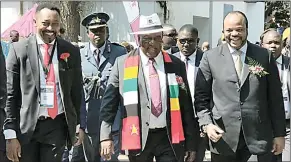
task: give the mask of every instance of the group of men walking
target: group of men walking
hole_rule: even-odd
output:
[[[278,162],[290,157],[290,149],[285,148],[285,135],[288,145],[290,130],[290,71],[289,58],[281,55],[281,36],[274,30],[265,31],[261,37],[262,48],[247,41],[248,29],[247,17],[241,12],[235,11],[228,13],[223,22],[223,34],[226,42],[204,53],[197,46],[199,39],[198,30],[191,24],[183,25],[178,32],[170,25],[162,25],[157,14],[140,17],[139,31],[131,34],[138,34],[139,47],[128,52],[122,45],[109,42],[108,13],[93,13],[83,19],[82,24],[86,29],[89,41],[81,50],[58,36],[60,26],[60,12],[58,8],[49,4],[40,4],[36,10],[36,34],[12,44],[5,65],[3,57],[1,64],[0,101],[0,121],[6,117],[3,125],[6,144],[6,154],[0,150],[0,161],[27,162],[59,162],[65,159],[64,149],[73,151],[71,162],[83,162],[118,161],[118,156],[121,151],[128,156],[130,162],[152,162],[154,158],[158,162],[203,162],[205,149],[211,150],[211,162],[247,162],[252,155],[256,155],[259,162]]]

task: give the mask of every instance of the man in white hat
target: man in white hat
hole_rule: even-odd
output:
[[[186,71],[184,63],[174,56],[162,51],[162,32],[168,29],[162,27],[161,23],[157,14],[147,16],[140,16],[140,30],[133,34],[138,34],[140,47],[134,50],[128,54],[117,58],[110,75],[107,88],[104,94],[100,112],[101,126],[100,134],[101,156],[106,159],[110,159],[114,149],[111,134],[111,128],[118,109],[118,105],[122,105],[121,149],[128,155],[130,162],[144,162],[153,161],[154,156],[157,162],[167,161],[168,162],[179,162],[185,160],[190,162],[194,161],[199,137],[198,121],[194,119],[190,92],[187,80]]]

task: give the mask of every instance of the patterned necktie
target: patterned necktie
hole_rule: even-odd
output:
[[[160,83],[158,74],[153,64],[154,64],[155,60],[153,59],[149,59],[149,72],[150,90],[151,94],[152,98],[151,97],[152,105],[151,111],[154,116],[159,117],[162,112],[162,107],[160,87]]]
[[[236,50],[237,56],[237,58],[235,62],[235,67],[238,77],[241,78],[242,68],[243,66],[241,56],[242,53],[239,49],[237,52]]]
[[[56,91],[56,83],[55,78],[54,67],[52,63],[51,63],[48,70],[46,81],[47,85],[53,85],[54,87],[54,107],[52,108],[48,108],[48,115],[53,119],[57,116],[58,112],[58,107]],[[48,68],[48,66],[50,58],[49,52],[50,44],[44,44],[45,53],[44,54],[44,63],[47,68]]]

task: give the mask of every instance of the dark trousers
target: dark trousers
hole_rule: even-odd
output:
[[[251,156],[251,154],[246,144],[243,134],[242,129],[239,137],[239,141],[237,149],[234,155],[231,156],[227,155],[228,156],[212,153],[211,154],[211,162],[247,162]],[[268,153],[263,155],[258,155],[258,162],[272,162],[272,157],[273,157],[272,153]]]
[[[12,162],[9,160],[8,159],[5,152],[1,150],[0,151],[0,162]]]
[[[99,139],[97,135],[94,135],[86,134],[86,136],[84,140],[82,145],[76,146],[73,147],[73,150],[71,162],[86,162],[84,161],[93,162],[106,162],[102,159],[101,159],[99,151]],[[111,160],[107,161],[110,162],[118,162],[118,156],[120,151],[119,142],[119,133],[117,132],[118,133],[113,133],[112,138],[113,136],[114,145],[114,149],[115,153],[111,156]]]
[[[198,147],[198,149],[196,153],[196,156],[194,162],[202,162],[204,161],[205,153],[207,146],[207,139],[203,137],[199,137],[201,138],[199,139],[201,142]]]
[[[20,162],[61,162],[62,158],[62,154],[63,154],[68,134],[68,130],[64,114],[62,114],[57,116],[54,120],[50,118],[43,120],[38,120],[34,133],[29,143],[22,145],[22,149],[21,147],[22,152]]]
[[[149,131],[147,140],[146,145],[144,149],[140,155],[136,156],[129,156],[129,161],[132,162],[153,162],[153,159],[155,156],[156,162],[177,162],[174,152],[168,138],[167,132],[165,128],[161,128],[159,129],[150,129]]]

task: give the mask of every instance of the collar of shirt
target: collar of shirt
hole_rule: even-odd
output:
[[[89,47],[92,53],[94,54],[96,49],[99,49],[96,47],[90,42],[89,45]],[[103,54],[103,53],[105,49],[105,45],[108,43],[106,42],[103,44],[104,45],[99,48],[101,54]]]
[[[189,56],[188,57],[190,61],[194,61],[196,57],[197,50],[195,50],[195,52]],[[181,60],[184,61],[185,61],[186,57],[185,55],[180,52]]]
[[[38,45],[42,45],[47,43],[44,43],[44,42],[38,34],[36,34],[36,40]],[[48,44],[53,45],[56,40],[55,38],[51,43]]]
[[[145,55],[141,49],[139,49],[140,54],[141,58],[141,59],[143,66],[147,66],[149,61],[149,58]],[[157,66],[163,65],[163,59],[162,52],[160,52],[154,59],[156,63]]]
[[[246,54],[248,45],[247,46],[248,43],[247,42],[239,49],[242,53],[242,55],[245,55]],[[227,43],[230,53],[233,54],[234,54],[237,50],[232,47],[228,44]]]
[[[282,65],[282,60],[283,58],[281,54],[276,60],[277,63],[281,65]]]
[[[165,51],[169,54],[171,54],[171,48],[170,48],[166,50]]]

